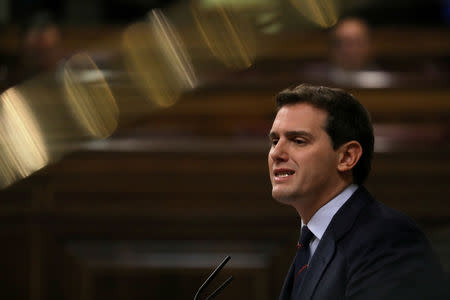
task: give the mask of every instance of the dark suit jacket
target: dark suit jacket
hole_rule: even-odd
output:
[[[396,299],[449,299],[442,294],[449,288],[444,285],[443,272],[432,251],[427,239],[410,218],[392,209],[373,199],[364,187],[360,187],[339,210],[333,218],[323,236],[308,266],[299,293],[291,299],[375,299],[379,300]],[[290,300],[294,271],[292,265],[281,291],[280,300]]]

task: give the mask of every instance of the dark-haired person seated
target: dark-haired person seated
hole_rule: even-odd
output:
[[[368,112],[354,97],[343,90],[305,85],[301,85],[281,92],[277,97],[277,113],[270,132],[271,147],[268,157],[268,162],[273,196],[277,201],[294,207],[301,218],[300,236],[295,257],[286,277],[280,296],[280,300],[306,299],[450,299],[445,297],[444,274],[425,236],[408,216],[387,207],[373,198],[363,185],[370,171],[374,145],[374,135]]]
[[[334,85],[349,87],[378,88],[391,86],[394,82],[392,76],[384,70],[378,66],[374,59],[371,38],[371,33],[370,26],[363,19],[356,17],[344,17],[329,31],[328,52],[328,57],[327,61],[321,62],[313,62],[304,64],[299,73],[302,77],[314,82],[325,82]]]

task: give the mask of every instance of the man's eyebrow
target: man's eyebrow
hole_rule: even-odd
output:
[[[287,131],[285,134],[285,136],[289,137],[300,136],[304,136],[310,139],[313,139],[313,135],[310,133],[309,132],[300,130],[301,131]],[[268,136],[272,139],[275,138],[279,137],[279,134],[275,132],[270,132]]]
[[[310,132],[304,131],[300,130],[302,131],[289,131],[284,134],[289,137],[298,136],[304,136],[311,139],[313,138],[313,136]]]

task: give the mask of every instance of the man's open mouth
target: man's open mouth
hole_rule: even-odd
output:
[[[296,172],[292,170],[276,170],[274,173],[275,177],[281,177],[279,178],[287,177],[294,174]]]

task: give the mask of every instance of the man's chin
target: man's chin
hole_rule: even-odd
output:
[[[291,204],[293,201],[294,203],[294,198],[292,194],[285,191],[282,191],[272,190],[272,197],[277,201],[284,204]]]

